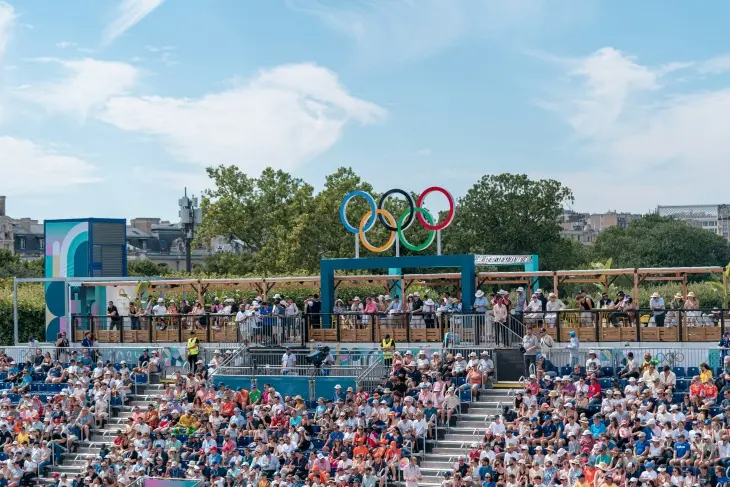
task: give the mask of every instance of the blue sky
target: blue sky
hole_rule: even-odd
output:
[[[325,174],[340,166],[351,166],[380,190],[399,187],[415,191],[439,183],[459,197],[482,175],[507,171],[558,179],[575,191],[575,210],[647,212],[658,204],[727,203],[723,183],[730,178],[730,48],[725,25],[730,3],[706,1],[701,9],[685,2],[627,2],[514,0],[509,2],[482,0],[277,0],[257,1],[219,0],[70,0],[63,2],[28,0],[0,4],[0,193],[8,196],[8,214],[38,218],[162,216],[174,220],[183,186],[197,193],[209,186],[204,170],[207,165],[235,164],[254,175],[267,165],[290,171],[319,187]]]

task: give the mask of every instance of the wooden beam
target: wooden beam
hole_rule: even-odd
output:
[[[638,310],[639,305],[638,301],[639,297],[639,281],[640,283],[639,274],[637,270],[634,274],[633,289],[633,299],[634,303]]]

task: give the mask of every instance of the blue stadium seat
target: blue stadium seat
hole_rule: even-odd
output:
[[[672,370],[675,374],[678,379],[685,378],[686,376],[686,371],[684,367],[678,366],[674,366],[676,367],[672,367]]]
[[[675,404],[679,404],[683,402],[683,399],[685,394],[682,392],[674,392],[673,395],[672,403]]]
[[[611,388],[612,380],[608,378],[602,378],[598,380],[601,387],[602,391],[605,391],[610,389]]]
[[[679,379],[678,378],[676,387],[677,391],[687,391],[689,387],[690,381],[691,380],[685,379]]]
[[[721,367],[717,367],[713,372],[715,377],[718,377],[723,374],[723,368]]]
[[[628,380],[624,379],[620,379],[619,381],[619,385],[622,391],[624,390],[624,389],[628,384]]]
[[[699,367],[687,367],[687,377],[692,378],[690,377],[697,376],[701,373],[700,372]]]
[[[605,377],[613,377],[614,373],[614,371],[613,367],[605,366],[601,367],[601,369],[602,372]]]
[[[318,451],[322,449],[325,443],[325,441],[321,439],[312,439],[312,449],[316,451]]]
[[[471,402],[472,395],[471,393],[471,389],[469,388],[465,388],[467,389],[460,390],[459,395],[461,401],[464,402]]]
[[[561,367],[560,371],[560,375],[563,376],[570,375],[572,371],[570,366],[566,365],[566,366]]]
[[[465,384],[466,382],[466,378],[464,377],[461,377],[457,378],[457,386],[461,386]]]

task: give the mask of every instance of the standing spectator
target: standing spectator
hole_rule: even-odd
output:
[[[417,463],[417,457],[414,455],[410,457],[410,463],[403,469],[403,473],[405,482],[405,487],[419,487],[419,482],[423,480],[423,476]]]
[[[200,346],[195,330],[191,330],[189,340],[188,338],[186,347],[187,351],[187,360],[190,367],[190,371],[194,371],[198,358]]]
[[[128,311],[130,320],[130,330],[140,330],[139,323],[139,310],[134,302],[130,302]]]
[[[488,301],[484,294],[483,290],[478,290],[475,295],[475,299],[473,303],[473,308],[475,313],[483,313],[481,314],[487,313],[488,309]]]
[[[391,338],[389,334],[385,334],[384,338],[382,339],[381,346],[381,350],[383,353],[384,361],[384,365],[389,368],[392,366],[393,358],[393,354],[396,350],[396,346],[395,341]]]
[[[657,327],[664,327],[665,315],[665,306],[664,301],[661,297],[658,292],[654,292],[651,297],[649,305],[653,313],[655,323]]]
[[[57,334],[57,340],[55,344],[56,348],[56,359],[59,360],[66,361],[70,344],[65,332]]]
[[[545,320],[548,324],[550,328],[555,328],[558,317],[558,313],[565,307],[562,301],[558,299],[554,293],[550,293],[548,296],[548,301],[546,305],[546,309],[547,313],[545,316]]]
[[[287,346],[286,350],[281,359],[282,365],[282,375],[287,375],[292,372],[296,364],[296,355],[292,351],[291,347]]]
[[[551,335],[548,334],[546,328],[541,328],[539,334],[539,345],[540,353],[546,357],[548,357],[549,353],[552,349],[554,345],[554,341]]]
[[[570,359],[570,364],[571,368],[572,368],[579,364],[579,351],[580,343],[575,331],[570,331],[570,341],[567,347],[569,351]]]
[[[535,293],[536,294],[539,301],[541,302],[542,306],[542,311],[546,311],[547,299],[544,295],[542,289],[537,289]]]
[[[321,306],[321,302],[318,294],[313,294],[306,300],[304,312],[307,318],[308,326],[311,326],[318,329],[321,325],[321,317],[320,315],[322,311]]]
[[[118,311],[117,307],[114,305],[113,301],[109,301],[107,310],[107,314],[110,318],[110,324],[109,329],[110,331],[114,329],[121,330],[121,318]]]
[[[534,334],[534,330],[532,326],[528,326],[526,334],[523,338],[522,347],[524,355],[525,371],[525,376],[530,376],[530,367],[536,365],[536,356],[538,352],[539,342],[538,337]]]

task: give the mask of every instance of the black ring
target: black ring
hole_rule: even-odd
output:
[[[405,197],[409,205],[410,211],[408,221],[404,224],[403,229],[408,228],[413,222],[415,218],[415,203],[411,195],[402,189],[391,189],[383,194],[380,198],[378,205],[378,209],[384,210],[384,202],[391,194],[399,194]],[[379,213],[378,218],[379,220],[387,230],[394,232],[398,229],[389,225],[383,215]],[[397,227],[398,217],[394,216]]]

